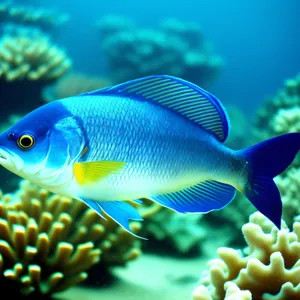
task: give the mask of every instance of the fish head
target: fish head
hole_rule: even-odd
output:
[[[6,131],[0,135],[0,165],[12,172],[31,181],[42,185],[46,182],[50,182],[54,177],[58,178],[57,174],[63,174],[80,156],[84,148],[85,143],[81,129],[76,119],[66,110],[62,104],[58,102],[54,102],[43,106],[35,110],[24,117],[18,122]]]

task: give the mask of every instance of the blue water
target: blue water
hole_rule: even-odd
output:
[[[95,22],[102,17],[111,14],[119,14],[131,18],[142,27],[157,27],[160,21],[169,17],[175,17],[183,21],[197,21],[203,28],[205,37],[213,43],[215,52],[224,58],[225,64],[218,78],[210,88],[224,103],[236,103],[245,110],[253,112],[266,96],[274,95],[281,86],[286,78],[293,77],[300,71],[300,58],[299,54],[300,44],[300,20],[299,16],[300,4],[298,0],[283,1],[279,0],[251,0],[244,1],[234,0],[224,1],[218,0],[203,1],[187,0],[183,1],[177,0],[168,1],[164,0],[141,1],[135,0],[118,0],[102,1],[94,0],[78,1],[56,0],[50,1],[44,0],[45,5],[54,6],[71,14],[71,20],[60,32],[60,43],[65,45],[74,61],[75,68],[85,72],[97,74],[105,72],[100,49],[100,37],[95,26]]]

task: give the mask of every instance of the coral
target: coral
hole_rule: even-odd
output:
[[[245,243],[240,234],[240,230],[244,224],[248,221],[249,217],[256,209],[246,197],[241,193],[237,192],[235,197],[233,201],[227,206],[221,210],[213,211],[205,215],[202,221],[206,223],[208,227],[219,235],[218,241],[223,239],[223,245],[232,246],[238,246]]]
[[[276,184],[281,192],[281,196],[283,204],[283,218],[289,226],[293,223],[294,217],[300,214],[300,201],[299,197],[300,193],[300,171],[299,154],[298,156],[298,161],[294,162],[292,167],[291,167],[281,175],[276,177],[275,180]]]
[[[19,80],[24,80],[33,81],[38,80],[47,81],[51,81],[60,77],[71,67],[71,61],[67,57],[64,51],[52,44],[49,39],[41,35],[32,39],[26,36],[19,35],[21,36],[5,36],[1,38],[0,43],[1,76],[1,79],[9,82]]]
[[[147,250],[157,251],[157,249],[164,249],[164,251],[182,256],[186,256],[199,253],[201,243],[207,236],[207,232],[200,222],[202,215],[186,215],[180,214],[165,208],[160,208],[156,213],[143,224],[143,235],[149,239],[148,241]]]
[[[189,257],[202,254],[203,256],[210,257],[219,245],[241,245],[243,241],[239,233],[240,228],[248,220],[249,216],[255,209],[249,201],[239,192],[233,202],[227,207],[219,211],[202,214],[186,215],[175,212],[146,199],[141,207],[145,208],[150,214],[143,223],[142,231],[142,235],[148,238],[147,243],[144,243],[144,251],[170,255],[184,257]],[[212,237],[209,232],[215,232]]]
[[[275,133],[279,135],[280,134],[295,132],[300,132],[300,105],[294,107],[283,109],[279,109],[275,116],[271,119],[271,126]]]
[[[224,300],[252,300],[252,296],[249,290],[240,290],[238,286],[234,283],[229,281],[224,284],[224,288],[225,292]],[[205,286],[199,286],[193,291],[192,295],[192,299],[195,300],[213,300],[213,299],[208,290]]]
[[[33,6],[23,6],[15,4],[13,1],[5,1],[0,4],[0,17],[1,23],[9,23],[20,24],[28,26],[35,26],[47,31],[52,30],[60,26],[68,21],[69,17],[67,14],[61,14],[54,10],[45,9],[32,7]]]
[[[15,292],[24,295],[47,295],[61,291],[86,279],[88,269],[93,265],[97,264],[98,275],[107,271],[108,266],[123,265],[127,262],[136,258],[140,255],[140,241],[128,233],[111,220],[105,221],[83,203],[67,198],[51,194],[45,190],[38,188],[26,181],[22,181],[20,189],[16,194],[4,195],[0,204],[0,284],[2,291],[6,289],[9,293]],[[132,223],[132,229],[135,233],[140,229],[139,224]]]
[[[64,51],[56,46],[44,35],[38,35],[33,37],[29,37],[25,35],[13,36],[5,35],[0,40],[0,87],[3,98],[11,100],[6,102],[5,110],[1,110],[1,114],[9,115],[11,113],[23,113],[28,112],[42,103],[41,96],[41,91],[44,86],[53,82],[67,72],[71,66],[71,62]],[[19,101],[24,99],[24,95],[31,101]]]
[[[229,284],[238,293],[243,293],[248,300],[250,292],[253,299],[261,299],[265,300],[278,299],[299,299],[300,293],[300,222],[294,222],[292,232],[287,227],[283,220],[282,223],[282,229],[278,230],[268,219],[258,212],[250,215],[250,221],[242,227],[242,231],[248,246],[243,250],[237,250],[230,248],[218,248],[219,259],[211,260],[208,264],[209,268],[209,272],[204,272],[202,279],[200,281],[200,287],[196,288],[193,294],[193,300],[208,299],[234,299],[236,298],[225,297],[229,289]],[[199,292],[202,292],[202,298],[199,297]]]
[[[299,120],[297,116],[299,112],[300,102],[300,74],[294,78],[288,79],[285,81],[284,86],[275,96],[267,100],[259,109],[256,117],[255,122],[256,133],[259,139],[268,138],[282,133],[291,132],[292,129],[285,126],[294,121]],[[292,113],[292,117],[287,115],[289,111]],[[299,127],[295,125],[297,127],[292,127],[298,130]],[[275,122],[278,121],[279,125]],[[285,112],[280,111],[284,110]]]
[[[116,83],[117,83],[144,76],[156,74],[167,74],[181,77],[185,79],[202,85],[212,81],[216,76],[223,62],[220,57],[212,53],[211,45],[204,40],[203,34],[201,28],[196,24],[190,23],[186,24],[176,20],[167,20],[161,24],[160,29],[137,28],[131,21],[121,17],[109,16],[98,22],[98,27],[101,34],[101,43],[103,51],[107,58],[110,77]]]
[[[100,77],[95,77],[80,73],[71,73],[61,78],[55,85],[45,88],[43,92],[43,98],[45,102],[50,102],[54,100],[59,99],[65,98],[77,95],[82,93],[99,89],[112,85],[108,79]]]

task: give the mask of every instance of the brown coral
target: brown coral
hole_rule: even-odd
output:
[[[98,263],[98,271],[106,271],[108,267],[115,265],[123,265],[127,262],[136,258],[140,255],[140,242],[112,221],[103,220],[83,203],[67,198],[51,194],[45,190],[37,188],[26,181],[22,181],[21,188],[15,196],[5,195],[0,203],[0,283],[2,290],[6,288],[11,292],[15,291],[22,295],[27,294],[46,295],[61,291],[70,286],[86,279],[87,275],[86,271],[93,265]],[[132,229],[135,233],[139,230],[139,224],[133,222]]]
[[[294,224],[292,233],[288,230],[284,222],[282,222],[283,229],[279,230],[266,218],[258,212],[250,216],[250,222],[244,225],[242,230],[248,246],[243,252],[228,248],[218,248],[218,254],[221,259],[216,259],[209,262],[209,273],[204,276],[201,280],[202,288],[198,287],[194,293],[197,297],[199,290],[205,291],[207,297],[202,299],[230,299],[225,297],[226,289],[226,285],[230,282],[234,283],[241,291],[247,291],[251,293],[253,299],[299,299],[300,293],[300,223],[296,222]],[[194,297],[195,300],[201,299]]]
[[[0,54],[1,70],[0,68],[1,79],[9,82],[17,80],[27,80],[32,81],[36,80],[51,81],[60,77],[71,67],[71,61],[66,55],[64,51],[53,45],[47,37],[42,35],[35,36],[34,38],[26,36],[8,36],[8,35],[1,38],[0,43]]]
[[[12,113],[24,114],[29,112],[43,103],[41,97],[41,92],[44,86],[53,82],[67,72],[71,66],[71,61],[63,50],[54,45],[46,36],[40,34],[32,37],[24,35],[11,36],[7,34],[0,39],[0,89],[2,93],[3,100],[6,101],[5,109],[1,109],[0,116],[6,116]],[[29,101],[24,101],[24,97]]]

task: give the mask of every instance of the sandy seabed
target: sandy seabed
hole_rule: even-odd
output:
[[[155,255],[144,254],[140,259],[130,263],[126,268],[115,268],[113,272],[119,279],[107,287],[75,287],[63,293],[59,294],[58,299],[65,300],[156,300],[190,300],[192,291],[197,285],[198,280],[207,260],[196,258],[189,259],[162,257]]]

